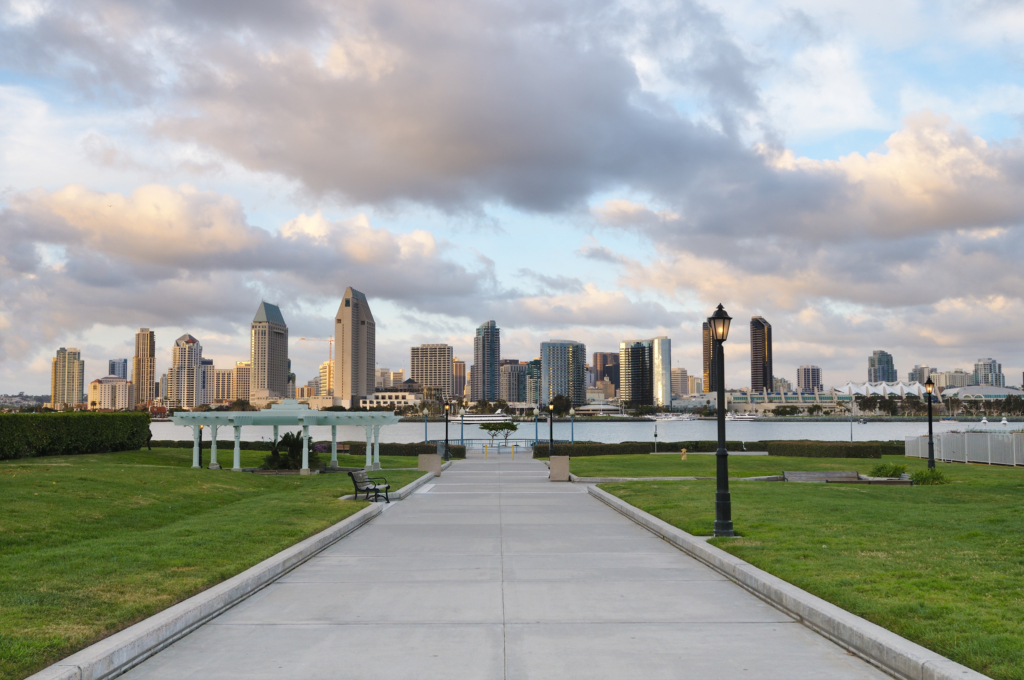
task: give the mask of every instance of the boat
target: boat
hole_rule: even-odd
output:
[[[458,422],[466,424],[478,424],[491,423],[512,422],[512,416],[504,413],[499,409],[495,414],[466,414],[461,416],[457,415],[450,418],[450,422]]]
[[[860,419],[856,422],[859,424],[867,424],[867,421],[863,419]]]
[[[958,422],[955,418],[949,417],[945,417],[940,420],[940,422],[950,422],[954,423]]]
[[[669,413],[659,413],[644,417],[647,419],[657,422],[682,421],[689,421],[694,419],[693,414]]]
[[[735,421],[753,421],[759,418],[758,414],[749,413],[728,413],[726,416],[726,420]]]

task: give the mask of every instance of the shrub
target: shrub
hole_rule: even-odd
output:
[[[381,442],[379,446],[381,456],[417,456],[421,454],[430,454],[437,453],[437,445],[433,443],[387,443]],[[339,442],[339,445],[344,444],[349,445],[349,454],[359,455],[365,451],[366,441],[359,441]],[[466,447],[462,445],[449,444],[449,450],[451,458],[466,458]]]
[[[950,483],[950,480],[945,476],[943,472],[937,469],[927,469],[914,472],[911,476],[913,483],[919,485],[941,485]]]
[[[150,416],[143,412],[91,413],[76,412],[72,413],[0,414],[0,459],[42,456],[88,454],[139,449],[146,444],[149,434]]]
[[[795,457],[848,458],[872,458],[877,459],[884,455],[904,455],[904,446],[888,442],[843,442],[802,440],[804,441],[771,441],[763,443],[769,455]]]
[[[880,477],[895,478],[907,472],[907,465],[894,463],[883,463],[873,467],[869,474],[872,477]]]
[[[568,455],[573,457],[616,455],[651,454],[654,450],[654,441],[638,442],[607,443],[579,442],[572,444],[554,444],[554,455]],[[712,452],[717,450],[717,441],[706,440],[700,441],[658,442],[658,451],[679,451],[684,448],[689,452]],[[533,457],[538,458],[548,457],[548,444],[543,442],[533,446]],[[727,450],[740,451],[744,450],[744,442],[726,441]],[[763,450],[763,442],[746,442],[746,450]]]
[[[299,435],[289,432],[281,437],[276,448],[265,458],[262,469],[269,470],[295,470],[302,469],[303,438]],[[319,469],[322,465],[318,455],[310,439],[310,444],[308,452],[308,463],[309,469]]]

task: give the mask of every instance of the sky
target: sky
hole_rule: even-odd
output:
[[[170,365],[173,339],[190,332],[220,368],[248,358],[248,328],[262,299],[279,305],[290,329],[290,354],[299,385],[311,379],[329,351],[325,338],[347,285],[366,294],[376,320],[378,366],[408,369],[410,345],[443,341],[471,360],[474,328],[492,318],[502,330],[502,356],[527,361],[549,337],[579,340],[593,351],[615,351],[621,339],[671,336],[674,366],[701,372],[700,324],[720,302],[735,319],[725,350],[727,386],[750,385],[748,318],[760,314],[773,325],[775,375],[792,380],[799,364],[821,365],[825,386],[866,379],[867,357],[878,348],[893,353],[901,378],[916,364],[970,370],[981,356],[999,359],[1010,384],[1020,385],[1024,368],[1024,237],[1024,2],[996,0],[590,1],[228,0],[0,0],[0,393],[48,394],[51,358],[59,346],[81,348],[87,381],[106,375],[107,359],[132,356],[136,329],[155,329],[160,373]]]

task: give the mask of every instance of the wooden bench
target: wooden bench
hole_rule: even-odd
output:
[[[389,503],[388,491],[390,487],[385,478],[381,477],[372,478],[368,476],[365,470],[352,471],[347,474],[352,478],[354,485],[356,498],[361,494],[365,494],[364,500],[371,500],[370,496],[373,495],[372,500],[376,502],[383,492],[385,500]]]
[[[783,474],[784,481],[791,482],[816,482],[820,483],[831,482],[856,482],[859,478],[857,471],[784,471]]]

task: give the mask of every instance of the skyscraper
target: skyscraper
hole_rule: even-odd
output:
[[[213,379],[214,385],[212,402],[222,402],[234,400],[232,389],[234,369],[215,369],[213,372]]]
[[[231,388],[231,400],[238,400],[249,401],[251,390],[251,361],[237,361],[234,369],[232,369]]]
[[[128,361],[125,357],[124,359],[114,359],[108,360],[108,376],[114,376],[128,381],[128,376],[127,367]]]
[[[974,384],[981,386],[1005,387],[1005,375],[1003,374],[1001,364],[991,358],[979,358],[974,367]]]
[[[772,332],[771,325],[763,317],[753,316],[750,323],[751,380],[751,391],[773,390]]]
[[[500,398],[508,403],[521,403],[527,401],[527,372],[528,364],[524,362],[503,360],[500,369]]]
[[[465,361],[453,357],[453,390],[455,395],[460,398],[465,397],[466,379],[466,366]]]
[[[500,376],[499,372],[500,354],[500,331],[494,320],[486,322],[476,329],[476,336],[474,340],[474,362],[471,372],[471,401],[478,401],[483,400],[494,401],[500,397]]]
[[[376,368],[374,372],[374,384],[377,391],[388,389],[392,387],[391,371],[390,368],[385,367],[383,368]]]
[[[319,376],[320,396],[334,396],[334,368],[335,362],[333,359],[324,362],[320,365],[319,372]]]
[[[713,342],[711,336],[709,323],[705,322],[702,325],[703,366],[703,385],[705,393],[717,392],[717,383],[715,373],[713,350]]]
[[[631,340],[621,342],[619,351],[620,387],[620,400],[624,405],[637,406],[654,404],[653,372],[653,357],[654,349],[652,340]]]
[[[343,300],[336,315],[335,336],[336,359],[335,396],[340,398],[346,407],[358,406],[361,398],[370,398],[375,392],[375,323],[365,295],[349,286],[345,292]]]
[[[799,392],[812,392],[819,391],[823,389],[821,377],[821,368],[814,365],[802,365],[797,370],[797,388]]]
[[[606,376],[618,389],[620,380],[619,361],[619,354],[610,352],[594,352],[593,357],[595,377],[595,382],[601,382]]]
[[[265,390],[269,397],[287,397],[289,380],[288,345],[288,329],[278,306],[262,301],[251,324],[251,362],[250,389],[252,395]]]
[[[653,403],[657,406],[670,406],[672,398],[671,355],[671,339],[662,335],[652,339],[652,383]]]
[[[894,382],[898,380],[896,368],[895,368],[892,355],[887,352],[880,350],[875,350],[868,359],[868,382]]]
[[[540,344],[541,358],[541,384],[540,403],[543,407],[555,397],[560,395],[568,398],[574,407],[586,404],[586,348],[584,344],[573,340],[553,340]]]
[[[526,403],[535,404],[539,406],[541,402],[542,386],[542,361],[539,357],[527,363],[526,384]]]
[[[453,348],[446,344],[424,344],[417,347],[410,347],[410,378],[424,387],[432,387],[437,389],[444,400],[450,399],[454,394],[453,367]]]
[[[216,370],[212,359],[202,359],[200,363],[200,387],[197,399],[197,404],[209,404],[214,402],[216,398]]]
[[[930,375],[936,371],[928,366],[915,365],[913,369],[908,374],[908,382],[912,383],[915,382],[925,383],[928,379]]]
[[[197,339],[186,333],[175,341],[172,351],[172,368],[168,371],[167,392],[164,403],[169,406],[191,409],[201,403],[201,375],[202,347]]]
[[[672,393],[673,397],[680,396],[684,396],[690,394],[689,385],[689,377],[686,369],[682,368],[672,368]]]
[[[132,371],[132,380],[134,387],[134,397],[137,402],[135,406],[148,405],[157,395],[156,373],[155,368],[156,363],[155,336],[153,332],[147,328],[140,328],[135,337],[135,350]]]
[[[52,408],[59,410],[78,407],[83,403],[85,386],[84,381],[84,362],[78,349],[60,347],[52,361],[51,392],[51,402]]]

